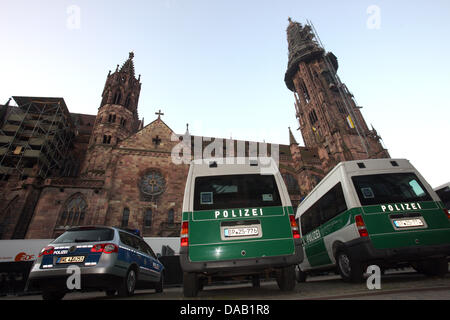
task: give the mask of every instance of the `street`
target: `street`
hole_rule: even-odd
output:
[[[199,292],[198,296],[190,299],[199,301],[210,300],[293,300],[450,300],[450,273],[443,278],[435,277],[427,277],[410,269],[388,270],[385,275],[381,277],[381,289],[368,289],[365,283],[345,283],[339,276],[332,274],[313,277],[309,277],[305,283],[297,283],[293,292],[283,292],[279,290],[275,281],[261,281],[261,288],[253,288],[250,282],[246,283],[236,283],[205,286],[203,290]],[[124,298],[115,296],[109,298],[102,292],[74,292],[66,295],[63,300],[103,300],[118,299],[141,300],[184,300],[182,286],[165,288],[163,293],[156,293],[152,290],[137,290],[132,297]],[[11,296],[1,297],[0,300],[40,300],[42,296],[32,295],[26,296]]]

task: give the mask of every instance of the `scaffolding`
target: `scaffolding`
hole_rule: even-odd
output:
[[[4,178],[17,173],[23,179],[27,177],[39,177],[44,179],[50,176],[67,176],[73,168],[75,163],[70,153],[75,135],[75,128],[63,98],[25,97],[12,97],[18,106],[9,106],[4,121],[0,126],[0,177]]]
[[[324,60],[327,67],[331,72],[332,78],[337,85],[337,88],[341,98],[344,103],[345,108],[347,112],[351,117],[354,121],[354,125],[357,133],[361,141],[361,143],[368,158],[370,158],[370,154],[369,149],[370,149],[365,130],[361,123],[360,124],[359,118],[355,113],[353,109],[351,101],[349,99],[350,94],[346,86],[341,81],[337,73],[336,66],[335,68],[336,62],[331,61],[330,56],[324,55]],[[314,26],[310,20],[307,20],[307,24],[311,29],[318,44],[325,52],[325,49],[319,36]]]

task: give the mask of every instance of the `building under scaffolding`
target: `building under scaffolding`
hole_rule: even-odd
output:
[[[0,177],[7,180],[10,175],[18,175],[23,179],[29,177],[39,177],[43,179],[49,176],[69,176],[74,167],[74,162],[70,152],[76,131],[66,104],[62,98],[23,97],[13,97],[18,106],[4,106],[3,115],[4,120],[0,124]]]

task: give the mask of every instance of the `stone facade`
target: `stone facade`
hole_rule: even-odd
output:
[[[70,155],[77,160],[71,174],[60,176],[51,175],[43,179],[35,176],[11,175],[0,175],[0,238],[53,238],[64,232],[68,226],[81,225],[102,225],[121,226],[140,229],[144,236],[179,236],[184,189],[189,167],[186,163],[178,164],[174,163],[171,152],[181,142],[193,147],[196,140],[202,141],[201,151],[207,150],[209,143],[223,142],[219,139],[190,136],[188,130],[183,134],[177,134],[161,119],[162,113],[157,111],[155,120],[144,127],[143,120],[138,119],[138,103],[141,87],[140,76],[136,79],[133,58],[132,52],[120,69],[117,65],[116,71],[108,74],[97,115],[89,115],[70,113],[75,132]],[[294,92],[296,112],[305,146],[299,146],[289,128],[290,145],[279,145],[279,166],[288,188],[294,207],[339,161],[390,156],[380,143],[380,139],[375,130],[369,130],[352,96],[345,87],[336,80],[337,60],[330,52],[326,54],[313,39],[311,29],[291,20],[287,30],[289,49],[289,60],[285,80],[287,87]],[[224,140],[223,152],[227,154],[236,154],[239,145],[244,145],[247,154],[250,141]],[[10,108],[7,104],[0,109],[0,125],[4,122]],[[217,148],[212,152],[213,156],[223,150]],[[348,115],[356,126],[349,125]],[[188,136],[192,141],[182,140]]]

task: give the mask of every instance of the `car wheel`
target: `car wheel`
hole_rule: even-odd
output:
[[[44,300],[60,300],[65,296],[65,292],[59,291],[44,291],[42,294],[43,301]]]
[[[341,250],[337,252],[336,258],[336,262],[337,268],[340,274],[344,281],[349,282],[362,282],[364,273],[363,272],[362,264],[355,260],[348,254],[346,250]]]
[[[183,275],[183,292],[185,297],[193,297],[197,296],[199,289],[199,282],[196,274],[195,273],[191,273],[185,272]]]
[[[124,297],[133,295],[136,286],[137,280],[137,274],[135,270],[131,268],[132,269],[129,269],[124,279],[123,280],[121,285],[118,291],[120,296]]]
[[[280,290],[285,291],[292,291],[295,287],[296,283],[295,278],[295,266],[293,265],[291,266],[285,267],[280,269],[277,274],[276,278],[278,286],[279,286]]]

